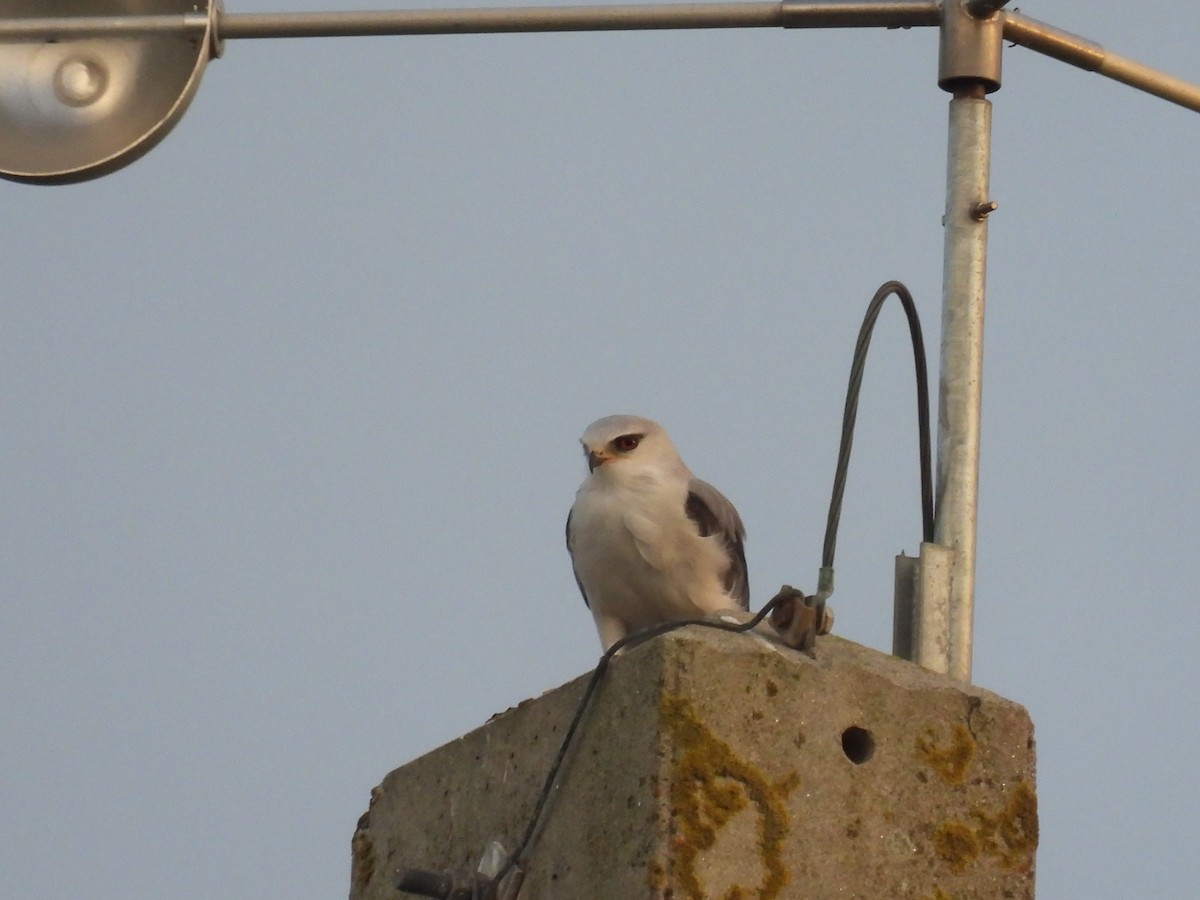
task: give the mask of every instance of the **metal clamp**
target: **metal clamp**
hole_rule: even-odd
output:
[[[522,868],[510,862],[503,846],[497,841],[492,841],[485,849],[476,872],[459,884],[451,874],[407,867],[397,869],[394,884],[396,889],[403,893],[442,900],[516,900],[524,875]]]
[[[774,605],[770,614],[770,621],[786,645],[815,657],[815,637],[827,634],[832,630],[833,616],[820,592],[816,595],[810,596],[788,585],[784,585],[772,601]]]

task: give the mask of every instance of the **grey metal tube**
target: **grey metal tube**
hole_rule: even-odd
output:
[[[767,27],[812,28],[835,27],[887,27],[936,26],[940,20],[940,0],[841,0],[837,2],[811,2],[807,0],[771,2],[522,7],[478,9],[266,14],[223,14],[218,22],[221,39],[248,38],[406,34],[726,28]]]
[[[939,0],[842,0],[838,2],[787,1],[781,2],[756,2],[482,8],[234,14],[221,12],[215,17],[218,39],[532,32],[773,27],[819,28],[824,27],[888,27],[935,26],[941,18]],[[126,37],[194,30],[202,34],[209,18],[201,14],[35,18],[0,21],[0,41],[10,41],[112,36]]]
[[[177,15],[145,15],[23,18],[0,20],[0,42],[10,42],[55,39],[62,40],[80,38],[105,37],[121,38],[160,35],[193,31],[202,36],[208,25],[209,15],[192,13]]]
[[[1005,39],[1085,70],[1095,72],[1200,113],[1200,86],[1193,84],[1150,67],[1108,52],[1099,44],[1014,12],[1005,12],[1003,34]]]
[[[774,27],[782,26],[781,4],[777,2],[742,3],[482,8],[467,9],[259,14],[225,14],[220,17],[218,27],[221,39],[295,37],[576,31]]]
[[[949,604],[950,648],[949,675],[964,681],[970,681],[974,589],[985,278],[990,151],[991,105],[980,90],[958,92],[950,102],[945,227],[942,328],[935,542],[954,551]]]
[[[783,25],[788,28],[870,27],[901,28],[939,25],[941,18],[941,0],[918,0],[914,2],[874,2],[870,0],[842,0],[838,2],[809,2],[805,0],[784,0],[782,5]]]
[[[1105,58],[1098,70],[1099,74],[1167,100],[1200,113],[1200,86],[1185,81],[1134,61],[1111,53],[1106,53]]]
[[[1105,55],[1104,48],[1096,43],[1015,12],[1005,12],[1003,33],[1004,39],[1089,71],[1098,71]]]

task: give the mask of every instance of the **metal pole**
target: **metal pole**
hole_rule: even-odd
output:
[[[1004,16],[1003,33],[1005,39],[1088,71],[1092,71],[1200,113],[1200,87],[1142,64],[1106,51],[1101,45],[1014,12],[1008,12]]]
[[[926,597],[919,607],[918,635],[937,632],[936,622],[949,623],[948,657],[929,665],[965,682],[970,680],[971,664],[978,486],[987,215],[996,207],[988,198],[991,108],[985,94],[1000,87],[1001,17],[994,12],[985,19],[975,19],[962,0],[944,2],[938,84],[950,93],[944,248],[943,295],[935,533],[935,544],[953,551],[945,600],[948,610]]]
[[[749,2],[743,3],[622,5],[602,6],[564,6],[350,12],[223,14],[218,21],[218,33],[223,39],[297,37],[536,32],[764,27],[780,27],[782,22],[780,2]]]
[[[214,27],[219,41],[231,39],[579,31],[775,27],[802,28],[857,27],[901,28],[938,25],[940,17],[940,0],[841,0],[837,2],[814,2],[810,0],[784,0],[780,2],[745,2],[390,10],[242,14],[214,11]],[[202,34],[209,24],[207,14],[176,15],[77,16],[0,19],[0,42],[101,37],[130,37],[192,32]]]
[[[203,35],[209,24],[209,15],[200,13],[149,15],[36,17],[16,19],[0,19],[0,42],[64,40],[103,37],[124,38],[178,34],[191,34]]]
[[[991,105],[981,89],[958,91],[950,102],[945,227],[938,456],[936,543],[954,551],[949,600],[950,646],[949,675],[965,681],[970,680],[975,563],[987,224]]]
[[[587,6],[571,7],[557,6],[443,10],[222,15],[217,26],[224,39],[251,38],[452,33],[676,29],[766,27],[813,28],[842,27],[883,27],[896,28],[938,24],[939,0],[842,0],[838,2],[812,2],[808,0],[786,0],[772,3],[753,2]]]

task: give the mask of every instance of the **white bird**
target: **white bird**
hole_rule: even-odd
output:
[[[590,468],[567,518],[566,535],[576,580],[594,619],[604,650],[633,631],[661,622],[708,616],[724,610],[748,609],[748,578],[743,546],[745,531],[736,509],[716,488],[694,477],[681,459],[664,429],[654,421],[634,416],[609,416],[592,423],[580,438]]]

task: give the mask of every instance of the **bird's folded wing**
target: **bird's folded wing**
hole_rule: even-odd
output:
[[[713,486],[699,479],[694,478],[689,481],[686,508],[687,514],[697,525],[702,536],[714,536],[720,539],[724,545],[729,559],[729,566],[724,575],[724,589],[746,609],[749,605],[748,573],[743,544],[745,534],[744,527],[736,509],[730,501]]]

